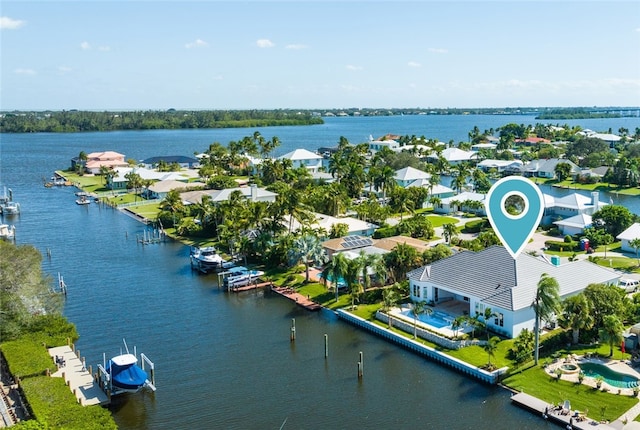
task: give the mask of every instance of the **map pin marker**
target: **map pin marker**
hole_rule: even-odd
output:
[[[535,231],[541,220],[544,209],[544,198],[539,188],[528,179],[517,176],[510,176],[501,179],[493,185],[486,196],[485,205],[488,218],[502,243],[515,260],[520,254]],[[521,198],[523,203],[522,211],[515,215],[508,212],[504,206],[510,196],[516,196]]]

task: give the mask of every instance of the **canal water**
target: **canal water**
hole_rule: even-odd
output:
[[[77,347],[90,365],[121,352],[122,338],[155,361],[157,393],[141,393],[117,398],[110,409],[121,429],[226,428],[230,429],[421,428],[469,428],[519,429],[556,428],[543,420],[510,404],[508,391],[486,386],[349,326],[329,312],[310,313],[281,298],[262,291],[232,294],[218,290],[215,276],[201,276],[190,271],[187,246],[172,242],[143,246],[136,242],[146,227],[118,211],[95,204],[78,206],[71,188],[44,188],[41,181],[55,170],[69,166],[69,160],[81,151],[115,150],[138,160],[153,155],[186,154],[204,150],[213,141],[224,143],[251,134],[252,130],[200,130],[71,134],[1,135],[0,184],[11,188],[22,209],[21,216],[2,220],[16,226],[18,244],[33,244],[43,253],[43,269],[53,277],[61,272],[69,288],[64,314],[77,325],[80,336]],[[284,141],[279,153],[301,146],[311,149],[328,144],[329,137],[316,137],[318,127],[263,129],[264,137],[277,136]],[[329,139],[337,143],[339,136],[363,132],[334,126],[342,119],[327,123],[338,132]],[[364,379],[357,379],[358,352],[364,354]],[[289,328],[294,317],[297,330],[296,343],[289,342]],[[384,126],[386,132],[404,133],[400,123]],[[324,358],[324,334],[329,338],[329,358]]]

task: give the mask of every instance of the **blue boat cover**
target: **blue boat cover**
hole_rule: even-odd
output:
[[[111,372],[112,380],[112,384],[117,387],[128,390],[137,390],[143,386],[148,377],[147,373],[135,364],[130,364],[123,366],[116,365],[111,359],[107,363],[107,371]]]

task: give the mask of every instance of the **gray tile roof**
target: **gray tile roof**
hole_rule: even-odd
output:
[[[443,289],[465,296],[477,298],[487,305],[513,311],[529,307],[533,301],[541,274],[546,273],[556,279],[559,284],[561,297],[578,293],[591,283],[613,283],[621,276],[612,271],[585,260],[576,261],[556,266],[541,258],[521,253],[515,261],[503,246],[493,246],[479,252],[465,251],[410,272],[408,276],[411,280],[434,283]]]

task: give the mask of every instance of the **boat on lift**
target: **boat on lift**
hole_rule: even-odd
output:
[[[98,365],[102,382],[102,386],[110,391],[112,395],[115,395],[128,392],[137,392],[144,389],[156,391],[154,380],[154,365],[142,352],[140,355],[142,363],[142,367],[138,365],[138,359],[134,348],[134,354],[130,354],[125,340],[123,339],[126,352],[113,357],[104,363],[104,366]],[[150,368],[150,375],[144,370],[144,363],[148,364]]]
[[[13,225],[4,224],[0,224],[0,239],[4,240],[13,241],[15,238],[15,226]]]
[[[203,273],[206,273],[214,271],[218,271],[224,268],[227,262],[217,251],[215,247],[209,246],[210,247],[195,248],[197,247],[192,248],[190,253],[191,267]]]

